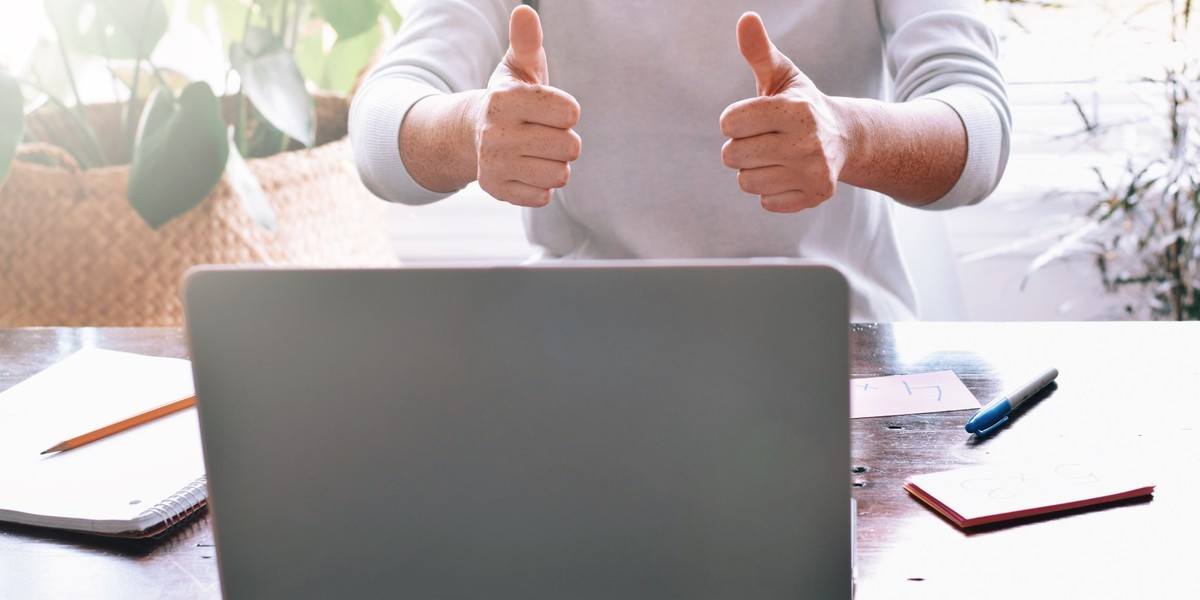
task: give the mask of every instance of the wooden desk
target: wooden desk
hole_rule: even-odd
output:
[[[934,598],[967,595],[976,598],[1200,598],[1198,470],[1200,466],[1200,324],[1115,323],[945,324],[943,323],[852,326],[852,373],[858,377],[953,368],[979,398],[989,398],[1037,368],[1052,364],[1061,370],[1058,389],[1020,414],[1012,426],[982,444],[970,441],[961,429],[968,412],[853,421],[853,494],[858,500],[858,599]],[[8,525],[0,526],[0,598],[80,597],[99,598],[208,598],[220,596],[209,519],[205,516],[165,540],[148,544],[112,541]],[[1158,486],[1155,499],[965,534],[908,496],[900,485],[911,474],[1053,452],[1122,456],[1137,460]],[[184,356],[184,343],[179,331],[155,329],[38,329],[0,331],[0,389],[6,388],[81,347],[90,345],[152,354]]]

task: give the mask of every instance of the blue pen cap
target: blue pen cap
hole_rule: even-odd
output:
[[[1011,402],[1007,399],[983,408],[968,420],[965,427],[966,431],[970,433],[975,433],[979,435],[985,435],[993,430],[1003,422],[1007,420],[1008,416],[1011,411]]]
[[[988,427],[977,432],[975,436],[982,437],[987,436],[1010,420],[1008,419],[1010,417],[1006,416],[1001,419],[995,423]]]

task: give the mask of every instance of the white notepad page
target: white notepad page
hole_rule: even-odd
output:
[[[159,527],[168,518],[205,500],[203,460],[195,407],[190,408],[66,452],[40,456],[40,452],[60,442],[193,394],[190,361],[97,349],[84,349],[0,394],[0,521],[108,534],[135,534]]]

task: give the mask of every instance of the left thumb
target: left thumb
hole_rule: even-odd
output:
[[[548,71],[546,58],[543,46],[543,33],[539,16],[533,9],[527,6],[518,6],[510,15],[510,48],[505,59],[514,75],[528,83],[548,84]]]
[[[760,16],[754,12],[746,12],[739,20],[737,26],[737,37],[740,50],[755,75],[757,89],[759,96],[768,96],[776,94],[796,78],[800,71],[786,56],[777,49],[770,39]]]

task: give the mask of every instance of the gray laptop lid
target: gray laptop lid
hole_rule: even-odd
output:
[[[845,280],[833,269],[811,265],[593,265],[345,271],[200,270],[188,276],[186,309],[223,590],[228,598],[361,597],[444,598],[836,598],[850,593],[847,295]]]

